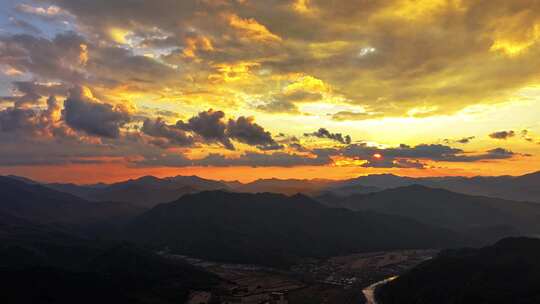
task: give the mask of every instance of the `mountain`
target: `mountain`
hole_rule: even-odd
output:
[[[97,203],[89,202],[71,194],[60,192],[38,184],[32,184],[12,178],[0,176],[0,212],[6,216],[28,220],[33,222],[46,223],[54,223],[84,224],[108,221],[119,221],[137,215],[143,210],[128,203],[106,202]]]
[[[123,234],[124,238],[155,248],[168,248],[174,252],[214,260],[280,266],[285,266],[299,257],[324,257],[355,252],[405,248],[437,248],[456,245],[463,243],[463,238],[447,230],[433,227],[405,218],[368,212],[354,212],[349,210],[329,208],[304,195],[287,196],[279,194],[264,193],[254,194],[217,191],[209,191],[184,196],[173,202],[159,205],[141,215],[128,224]]]
[[[55,183],[46,185],[54,189],[72,194],[91,201],[111,201],[132,203],[138,206],[147,208],[152,207],[160,203],[169,202],[177,199],[185,194],[209,190],[228,189],[228,186],[223,183],[216,181],[204,179],[196,176],[180,176],[163,178],[159,178],[152,176],[145,176],[137,179],[132,179],[122,182],[106,185],[102,184],[94,185],[87,185],[61,184]]]
[[[418,185],[401,187],[368,194],[358,194],[345,197],[327,195],[318,198],[329,206],[359,211],[372,211],[380,213],[405,217],[434,226],[450,229],[455,231],[464,232],[490,242],[506,236],[540,234],[540,205],[536,203],[519,202],[487,197],[466,195],[442,189],[436,189]]]
[[[364,187],[373,187],[381,189],[385,189],[408,186],[415,184],[436,188],[441,188],[456,192],[473,195],[477,195],[501,198],[510,200],[540,202],[540,171],[522,176],[472,177],[429,177],[419,178],[403,177],[390,174],[385,174],[362,176],[357,178],[344,181],[337,186],[330,187],[326,190],[336,193],[347,190],[350,194],[357,186],[360,190]]]
[[[540,280],[540,240],[529,238],[511,238],[502,240],[491,246],[479,249],[468,249],[444,252],[435,258],[423,263],[396,279],[382,286],[376,290],[378,302],[382,304],[400,304],[404,303],[415,304],[427,303],[450,304],[475,304],[482,303],[499,304],[508,303],[531,304],[540,303],[540,289],[537,284]]]
[[[171,261],[144,249],[125,243],[106,242],[84,239],[58,230],[54,227],[23,222],[4,222],[4,217],[0,217],[1,221],[0,236],[0,276],[2,280],[0,291],[2,302],[9,303],[162,303],[184,303],[187,299],[190,290],[209,290],[220,281],[217,277],[193,266],[177,261]]]
[[[282,179],[272,178],[270,179],[259,179],[249,183],[244,184],[231,182],[230,184],[232,189],[237,192],[252,193],[261,193],[265,192],[278,193],[287,195],[291,195],[299,193],[308,194],[312,194],[317,193],[339,182],[337,181],[321,179],[314,179],[310,180],[306,179]]]

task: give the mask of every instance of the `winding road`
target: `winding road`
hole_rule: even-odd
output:
[[[391,281],[397,278],[399,276],[394,276],[375,283],[369,286],[362,290],[363,293],[367,301],[366,303],[369,304],[377,304],[374,293],[376,288],[379,286]]]

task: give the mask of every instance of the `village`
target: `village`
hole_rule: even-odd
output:
[[[189,304],[223,303],[268,304],[301,304],[313,301],[320,303],[334,303],[338,297],[341,303],[359,303],[363,289],[373,283],[399,274],[431,258],[437,254],[438,250],[402,250],[398,251],[374,252],[333,257],[328,259],[304,259],[287,271],[261,266],[212,262],[180,255],[165,254],[169,258],[182,260],[196,266],[201,267],[221,277],[224,281],[216,292],[200,291],[193,291],[190,296]]]

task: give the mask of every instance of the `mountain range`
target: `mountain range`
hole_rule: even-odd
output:
[[[54,183],[45,185],[56,190],[69,193],[91,201],[107,201],[124,202],[147,208],[152,207],[158,204],[172,201],[187,193],[191,193],[210,190],[229,189],[227,185],[221,182],[205,179],[195,176],[180,176],[163,178],[159,178],[152,176],[144,176],[139,178],[111,184],[79,185]]]
[[[438,188],[465,194],[491,197],[517,201],[540,202],[540,171],[534,173],[518,176],[472,177],[428,177],[416,178],[385,174],[368,175],[346,180],[304,179],[261,179],[246,183],[235,181],[218,181],[206,179],[195,176],[180,176],[161,178],[146,176],[111,184],[102,183],[90,185],[84,185],[53,183],[42,185],[64,192],[69,193],[90,201],[106,201],[127,202],[142,207],[149,208],[158,204],[172,201],[185,194],[213,190],[223,190],[252,193],[269,192],[289,195],[301,193],[313,196],[318,196],[328,193],[340,196],[348,196],[352,194],[363,194],[381,191],[387,189],[409,186],[417,184],[433,188]],[[29,183],[38,183],[23,177],[10,177]]]
[[[540,235],[540,204],[535,203],[511,201],[502,199],[469,195],[453,192],[443,189],[430,188],[422,185],[403,186],[367,194],[355,194],[344,197],[330,193],[326,193],[317,199],[334,208],[345,208],[357,211],[371,211],[383,214],[400,216],[413,219],[433,226],[442,227],[470,235],[482,240],[490,242],[508,236],[531,235]]]
[[[369,175],[347,180],[336,186],[332,187],[326,190],[338,194],[353,194],[356,188],[360,189],[360,193],[365,193],[364,187],[370,187],[376,190],[380,190],[408,186],[416,184],[434,188],[439,188],[451,191],[465,194],[486,196],[518,201],[523,201],[540,202],[540,171],[520,176],[491,176],[463,177],[425,177],[419,178],[405,177],[388,174]]]
[[[235,193],[220,191],[210,191],[186,195],[171,203],[161,204],[137,217],[127,225],[123,233],[123,238],[158,249],[168,249],[181,254],[201,257],[212,260],[280,266],[287,265],[299,257],[325,257],[356,252],[405,248],[440,248],[465,244],[465,238],[448,230],[423,224],[407,218],[368,211],[357,212],[345,209],[329,208],[304,195],[287,196],[280,194],[263,193],[259,194]]]
[[[0,177],[0,275],[12,278],[0,291],[9,302],[18,298],[30,284],[36,287],[22,297],[28,302],[83,303],[99,302],[106,298],[117,302],[146,303],[183,302],[191,289],[209,290],[220,280],[208,272],[180,263],[174,263],[153,252],[162,251],[217,261],[287,268],[304,257],[323,258],[354,253],[415,248],[452,248],[481,245],[509,236],[540,236],[540,204],[454,192],[445,188],[458,185],[487,185],[497,179],[501,189],[522,189],[522,193],[534,197],[537,173],[519,177],[467,178],[430,178],[414,179],[389,175],[368,176],[346,181],[308,180],[261,180],[248,184],[207,180],[196,177],[157,178],[149,176],[113,184],[78,185],[70,184],[45,184],[19,177]],[[445,251],[431,263],[427,262],[383,289],[380,296],[383,304],[397,303],[395,299],[407,299],[406,303],[479,303],[500,291],[502,279],[495,276],[499,273],[522,275],[524,268],[535,270],[518,281],[528,288],[536,278],[536,264],[527,256],[513,255],[510,249],[538,254],[536,243],[530,239],[509,239],[487,248]],[[457,280],[462,277],[496,277],[480,286],[492,294],[482,295]],[[437,293],[444,289],[445,281],[437,279],[430,283],[429,277],[445,277],[447,270],[452,281],[449,287],[453,292],[446,302],[437,300]],[[533,304],[536,296],[512,283],[512,291]],[[266,189],[288,193],[257,193]],[[289,194],[301,189],[311,195]],[[501,264],[496,263],[497,253],[503,257]],[[429,282],[419,288],[416,282]],[[81,300],[80,294],[92,294]],[[407,292],[411,288],[420,293]],[[487,262],[475,264],[484,258]]]
[[[121,222],[125,219],[138,214],[144,210],[129,203],[119,202],[90,202],[71,194],[57,191],[45,186],[39,184],[12,178],[0,176],[0,213],[38,223],[88,224],[109,221]]]

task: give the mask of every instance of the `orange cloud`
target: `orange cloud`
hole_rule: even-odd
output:
[[[239,31],[242,36],[250,40],[261,42],[278,42],[282,41],[282,38],[275,34],[269,31],[267,27],[261,24],[253,18],[242,18],[235,14],[225,14],[224,16],[231,27]]]

